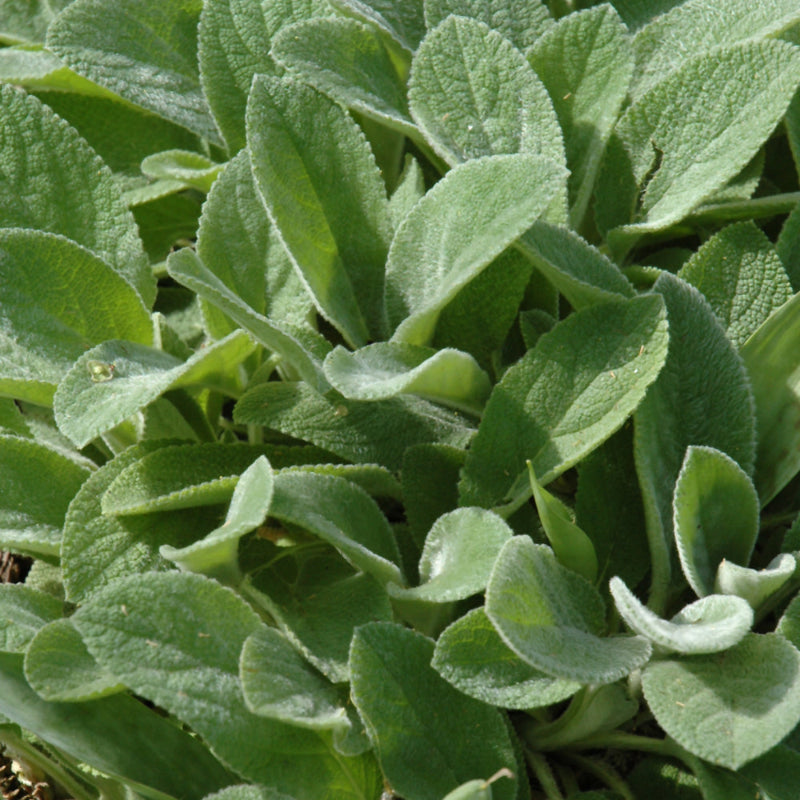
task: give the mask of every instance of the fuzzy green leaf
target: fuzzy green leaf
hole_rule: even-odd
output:
[[[231,499],[240,475],[261,456],[267,453],[272,454],[267,446],[253,446],[242,443],[232,444],[215,442],[198,444],[171,444],[167,443],[150,453],[141,455],[117,475],[102,495],[101,506],[104,514],[115,515],[143,514],[225,503]],[[286,465],[277,460],[280,466]]]
[[[753,611],[749,604],[739,597],[716,594],[710,595],[685,607],[669,621],[662,619],[645,607],[619,578],[613,577],[610,583],[610,590],[619,613],[632,630],[665,650],[694,655],[724,651],[737,644],[749,631],[753,623]]]
[[[549,92],[563,133],[567,164],[571,172],[569,181],[570,215],[573,227],[581,224],[589,203],[605,146],[626,97],[634,66],[633,51],[626,28],[613,8],[605,3],[596,7],[568,15],[537,40],[527,54],[529,61]]]
[[[120,0],[109,7],[103,0],[76,0],[61,13],[48,30],[47,45],[76,72],[132,102],[215,143],[221,143],[201,88],[197,63],[197,29],[202,3],[197,0]]]
[[[489,399],[477,435],[469,449],[460,487],[462,504],[489,507],[509,503],[516,508],[531,495],[525,461],[530,460],[541,484],[546,485],[612,435],[635,409],[665,362],[668,338],[664,307],[658,296],[643,297],[595,305],[568,317],[539,339],[535,347],[506,372]],[[602,339],[595,336],[598,329],[605,330]]]
[[[574,694],[580,687],[579,683],[552,677],[536,669],[518,656],[502,640],[483,609],[478,608],[469,612],[447,627],[438,638],[431,664],[445,679],[465,694],[492,705],[512,709],[531,709],[558,703]]]
[[[62,602],[51,595],[22,584],[1,584],[0,589],[0,652],[13,653],[24,653],[37,632],[46,625],[62,617],[64,613],[64,606]]]
[[[337,690],[320,673],[316,672],[279,631],[272,628],[262,628],[253,633],[245,640],[240,659],[240,676],[246,706],[255,714],[313,730],[326,730],[350,727]]]
[[[800,21],[800,10],[792,0],[765,0],[756,4],[743,0],[723,0],[710,7],[701,0],[687,0],[668,12],[655,18],[640,31],[635,38],[636,70],[632,94],[636,99],[691,57],[712,50],[718,46],[775,37]]]
[[[267,214],[256,189],[248,151],[242,151],[226,165],[224,172],[215,183],[204,206],[198,229],[196,251],[199,258],[218,279],[234,294],[237,301],[269,319],[278,327],[283,322],[299,326],[309,319],[313,304],[293,266]],[[206,324],[214,338],[222,338],[234,329],[234,323],[221,317],[211,302],[204,302],[204,316]],[[236,321],[256,336],[255,325],[246,326],[247,319],[240,313]]]
[[[793,576],[797,567],[796,557],[783,552],[770,561],[764,569],[758,570],[741,566],[729,561],[722,561],[718,568],[714,588],[714,592],[741,597],[749,603],[754,609],[758,609],[767,599],[785,585]]]
[[[640,637],[602,637],[605,626],[605,606],[597,590],[582,577],[558,563],[549,547],[537,545],[529,538],[521,536],[508,541],[497,559],[486,592],[486,613],[505,643],[523,660],[550,676],[569,681],[599,684],[612,683],[642,666],[650,657],[651,647],[648,641]]]
[[[311,85],[351,110],[364,114],[401,133],[413,137],[418,134],[409,112],[404,79],[398,72],[382,36],[373,28],[353,19],[331,17],[301,22],[288,27],[275,38],[271,52],[276,61]]]
[[[87,467],[39,441],[15,436],[0,436],[0,486],[4,487],[0,495],[0,547],[32,555],[52,558],[58,555],[65,516],[70,502],[90,474]]]
[[[701,597],[712,593],[718,567],[726,560],[742,565],[748,564],[758,536],[759,526],[759,502],[753,483],[744,471],[726,454],[709,447],[689,446],[677,480],[674,495],[674,529],[677,548],[684,574],[695,592]]]
[[[514,534],[504,521],[491,512],[475,508],[460,508],[441,516],[432,527],[426,539],[419,565],[420,585],[410,589],[399,589],[395,586],[389,586],[391,596],[405,600],[418,600],[439,603],[465,599],[484,590],[496,557],[505,542]]]
[[[665,300],[670,329],[670,345],[664,368],[635,414],[634,453],[644,503],[653,569],[653,590],[659,594],[666,592],[670,581],[670,554],[673,550],[673,492],[689,445],[711,446],[732,458],[748,474],[752,473],[755,451],[755,423],[751,391],[743,365],[707,303],[697,290],[669,273],[663,273],[653,287]]]
[[[440,800],[444,795],[475,775],[489,775],[504,767],[515,768],[515,759],[507,729],[498,711],[460,693],[437,674],[429,665],[435,645],[428,639],[396,624],[374,623],[359,627],[354,634],[350,657],[351,694],[374,745],[384,773],[396,791],[413,800]],[[510,800],[516,796],[516,781],[495,783],[497,800]],[[455,728],[450,723],[454,718],[460,722]]]
[[[391,528],[375,502],[359,487],[341,478],[308,472],[286,471],[275,476],[272,504],[269,511],[271,517],[300,527],[334,546],[354,566],[375,577],[381,582],[405,583],[399,564],[400,556]]]
[[[197,385],[228,389],[221,381],[232,366],[244,360],[254,349],[254,341],[244,332],[240,330],[198,352],[184,363],[165,352],[127,341],[110,340],[90,350],[80,357],[58,386],[54,399],[54,408],[59,429],[81,448],[95,437],[119,424],[170,389]]]
[[[399,342],[379,342],[351,352],[341,347],[334,349],[325,360],[325,373],[332,386],[349,399],[364,400],[386,399],[404,393],[414,394],[468,413],[479,414],[491,390],[490,379],[470,355],[453,349],[438,350]]]
[[[33,402],[50,405],[56,386],[79,356],[91,347],[108,339],[124,338],[147,345],[152,343],[153,336],[150,316],[136,292],[122,277],[98,257],[77,244],[57,235],[33,230],[12,228],[0,231],[0,305],[4,310],[0,326],[0,390],[9,395]]]
[[[364,345],[371,336],[380,339],[385,327],[382,304],[383,272],[391,233],[386,192],[369,146],[361,130],[342,108],[318,92],[288,77],[281,79],[261,75],[255,79],[248,103],[247,120],[249,149],[258,191],[287,251],[320,310],[354,346]]]
[[[40,629],[30,643],[25,656],[24,666],[25,676],[32,688],[45,700],[59,702],[82,702],[99,698],[121,691],[125,687],[106,670],[99,666],[87,650],[80,635],[69,619],[60,618],[49,623]]]
[[[201,14],[199,34],[199,58],[201,83],[217,125],[227,143],[230,153],[234,154],[246,145],[245,116],[248,95],[255,74],[276,74],[282,71],[270,56],[271,41],[285,26],[312,17],[329,14],[331,9],[326,0],[272,0],[268,4],[249,0],[205,0]]]
[[[548,12],[547,6],[538,0],[472,0],[425,0],[425,18],[428,29],[433,29],[451,15],[473,18],[482,22],[490,28],[500,33],[520,50],[524,51],[553,26],[553,19]]]
[[[517,246],[533,263],[539,271],[570,303],[577,310],[596,303],[616,299],[620,296],[631,297],[634,293],[632,285],[615,264],[580,236],[567,228],[539,221],[518,240]]]
[[[74,602],[79,602],[114,579],[159,569],[167,569],[170,565],[159,556],[159,546],[165,544],[181,547],[192,543],[199,530],[211,530],[217,523],[217,508],[184,509],[137,516],[107,516],[102,513],[101,500],[105,491],[126,468],[163,446],[164,442],[144,442],[129,448],[92,474],[75,496],[67,512],[61,546],[61,561],[67,597]]]
[[[76,131],[35,98],[9,86],[0,85],[0,136],[4,144],[0,156],[0,227],[30,228],[63,235],[93,252],[127,280],[139,293],[146,305],[151,306],[155,296],[155,285],[134,219],[124,204],[120,190],[109,170]]]
[[[460,415],[413,396],[399,396],[391,399],[366,402],[349,400],[333,395],[324,396],[304,383],[271,382],[254,387],[245,394],[234,409],[234,419],[238,422],[259,424],[310,442],[354,463],[378,463],[394,471],[400,470],[406,448],[423,443],[440,443],[460,447],[466,445],[474,431]]]
[[[409,100],[412,116],[438,154],[450,165],[482,156],[518,153],[537,154],[547,157],[560,167],[566,165],[562,135],[550,97],[541,81],[522,55],[506,38],[479,20],[452,15],[427,34],[414,58],[409,86]]]
[[[0,654],[0,712],[15,722],[69,756],[125,783],[142,796],[159,797],[169,796],[200,800],[209,792],[230,784],[234,779],[196,738],[142,704],[139,700],[122,694],[87,703],[47,702],[30,688],[24,676],[21,656]],[[175,764],[192,764],[190,772],[176,771]]]
[[[533,496],[542,526],[549,542],[560,563],[592,582],[597,578],[598,562],[593,543],[574,521],[573,515],[564,503],[548,491],[538,482],[530,461],[527,461],[528,473]]]
[[[264,346],[284,359],[289,368],[297,371],[298,375],[311,385],[323,390],[329,387],[322,371],[322,361],[330,346],[319,335],[284,322],[274,322],[256,311],[209,269],[191,249],[184,248],[169,256],[167,267],[171,276],[239,324]],[[307,308],[307,304],[301,300],[301,307]]]
[[[644,671],[642,676],[645,698],[662,728],[683,747],[707,761],[735,770],[764,753],[783,739],[800,722],[800,653],[781,636],[749,634],[735,647],[718,654],[687,659],[654,661]]]
[[[413,52],[417,47],[425,32],[425,25],[423,9],[423,0],[407,0],[401,4],[390,0],[331,0],[331,5],[345,15],[354,17],[372,25],[388,36],[390,40],[408,51]]]
[[[377,770],[369,757],[349,760],[347,774],[325,740],[314,733],[251,714],[245,705],[238,673],[238,656],[247,637],[264,627],[255,613],[239,596],[215,582],[194,574],[172,572],[133,576],[106,587],[78,610],[72,619],[93,655],[137,694],[146,697],[188,724],[204,739],[217,756],[246,778],[292,795],[325,798],[367,798],[377,791]],[[175,607],[192,608],[192,614],[175,618]]]
[[[702,245],[680,270],[679,276],[702,292],[725,329],[728,336],[738,349],[768,316],[793,296],[792,288],[781,261],[769,239],[751,220],[726,227]]]
[[[354,629],[361,625],[380,620],[389,621],[393,618],[392,608],[385,590],[375,578],[362,572],[356,573],[333,550],[321,555],[299,558],[296,564],[291,558],[276,559],[271,567],[260,569],[248,579],[247,592],[267,611],[290,641],[306,659],[334,684],[349,681],[349,649]]]
[[[599,226],[608,236],[610,245],[624,253],[643,233],[660,231],[681,220],[738,174],[754,156],[783,115],[800,79],[800,52],[783,42],[761,41],[723,47],[688,61],[634,103],[616,126],[599,180],[596,207]]]
[[[741,351],[753,391],[757,421],[758,443],[754,481],[763,507],[800,471],[800,326],[800,292],[771,315],[746,342]]]
[[[169,545],[162,545],[159,551],[162,557],[173,562],[186,571],[197,572],[216,577],[222,580],[238,580],[237,554],[239,539],[259,526],[264,520],[269,510],[274,485],[272,469],[265,456],[260,456],[238,478],[227,514],[222,525],[186,547],[176,548]]]
[[[414,206],[401,224],[391,245],[386,272],[386,305],[390,325],[394,330],[393,340],[425,345],[429,342],[441,311],[458,292],[493,261],[545,211],[564,176],[563,169],[544,157],[517,154],[492,156],[471,160],[453,169]]]

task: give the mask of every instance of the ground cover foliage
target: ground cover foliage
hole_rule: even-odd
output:
[[[800,8],[795,0],[616,0],[612,3],[522,0],[78,0],[10,2],[0,9],[0,549],[34,559],[25,582],[0,585],[0,741],[10,756],[47,776],[61,797],[201,800],[560,800],[796,798],[800,782],[800,269]]]

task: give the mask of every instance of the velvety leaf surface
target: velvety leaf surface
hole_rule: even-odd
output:
[[[153,452],[143,454],[119,472],[102,494],[101,505],[104,514],[120,515],[149,513],[223,503],[230,501],[240,475],[261,456],[269,450],[263,446],[215,442],[194,445],[165,443]]]
[[[400,565],[400,555],[390,526],[374,500],[357,486],[341,478],[307,472],[286,471],[275,476],[272,503],[269,512],[271,517],[300,527],[334,546],[355,567],[373,576],[381,582],[405,583]]]
[[[252,352],[255,343],[244,331],[238,330],[224,339],[200,350],[183,363],[165,352],[122,340],[110,340],[90,350],[80,357],[58,386],[54,399],[54,409],[60,430],[81,448],[95,437],[119,424],[171,388],[217,382],[233,364],[238,364]]]
[[[800,313],[800,294],[796,294],[756,330],[741,350],[752,388],[755,404],[758,439],[754,480],[762,506],[775,496],[800,469],[800,450],[798,446],[800,431],[800,409],[797,398],[800,391],[800,348],[798,344],[799,327],[797,323]]]
[[[547,484],[613,434],[637,406],[664,363],[668,337],[663,305],[656,296],[596,305],[573,314],[540,338],[536,346],[506,372],[489,399],[477,435],[469,449],[460,487],[462,504],[490,507],[511,501],[517,506],[531,495],[525,460],[530,460],[540,483]],[[600,326],[607,332],[601,340],[593,335]],[[613,329],[607,326],[613,318]]]
[[[539,221],[519,239],[517,246],[533,263],[540,273],[558,289],[576,310],[598,303],[615,299],[620,296],[630,297],[634,294],[632,285],[613,262],[580,236],[567,228]]]
[[[324,730],[350,727],[335,687],[310,665],[287,640],[285,636],[273,628],[262,628],[252,634],[245,640],[240,659],[240,677],[246,705],[255,714],[313,730]]]
[[[76,72],[109,89],[129,101],[178,124],[216,143],[221,141],[201,88],[197,63],[197,29],[202,3],[192,0],[121,0],[110,7],[101,0],[75,0],[48,29],[47,45]]]
[[[175,149],[194,151],[199,145],[198,137],[181,127],[125,102],[117,96],[102,96],[110,93],[98,86],[92,85],[96,90],[96,94],[79,94],[77,86],[71,91],[37,91],[37,96],[78,131],[109,167],[127,191],[145,183],[140,168],[143,159],[152,154]],[[84,80],[73,73],[69,73],[77,80]]]
[[[207,792],[230,784],[234,779],[198,740],[128,695],[117,695],[93,702],[79,703],[48,702],[39,697],[25,681],[21,656],[0,654],[0,712],[78,761],[86,763],[108,775],[122,779],[143,795],[160,793],[189,800],[200,800]],[[175,770],[175,763],[191,763],[192,769],[186,774]]]
[[[759,608],[767,599],[785,585],[794,575],[797,565],[796,557],[787,553],[782,553],[771,560],[764,569],[759,570],[741,566],[730,561],[722,561],[718,568],[713,591],[729,595],[735,595],[744,599],[755,609]]]
[[[299,559],[295,565],[288,559],[276,561],[271,568],[260,570],[252,576],[248,592],[276,621],[281,630],[304,657],[333,683],[349,681],[349,649],[354,629],[361,625],[380,620],[392,621],[393,613],[386,591],[376,579],[366,573],[356,573],[337,555],[330,551]]]
[[[355,463],[378,463],[394,471],[399,470],[404,453],[408,447],[421,443],[442,443],[458,447],[466,444],[474,432],[460,415],[448,411],[420,398],[401,396],[382,401],[364,402],[322,395],[303,383],[271,382],[253,388],[244,395],[235,408],[234,419],[240,422],[261,424],[312,443]]]
[[[24,670],[27,681],[40,697],[48,701],[67,702],[84,702],[118,692],[124,688],[113,675],[101,667],[89,653],[81,637],[69,619],[58,618],[42,627],[32,639],[25,655]]]
[[[276,61],[314,87],[348,108],[366,115],[411,137],[419,136],[409,114],[404,77],[398,72],[383,38],[377,30],[354,19],[330,17],[298,23],[286,28],[274,41],[271,53]]]
[[[345,397],[358,400],[378,400],[409,393],[470,413],[479,414],[491,390],[491,384],[488,376],[471,356],[458,350],[448,349],[439,350],[400,342],[378,342],[351,352],[340,346],[333,350],[324,363],[326,376],[333,387]]]
[[[426,24],[429,29],[435,28],[451,14],[476,19],[500,33],[522,51],[532,45],[539,37],[553,26],[553,19],[550,15],[546,5],[538,0],[513,0],[506,2],[499,0],[428,0],[424,3]]]
[[[531,709],[559,702],[573,695],[580,687],[579,683],[552,677],[536,669],[518,656],[502,640],[483,609],[474,609],[458,619],[442,632],[437,641],[431,665],[449,682],[465,694],[489,704],[512,709]]]
[[[792,288],[781,261],[768,238],[753,222],[749,221],[726,227],[702,245],[679,272],[680,277],[700,290],[706,298],[735,346],[739,348],[772,312],[789,300],[793,293]]]
[[[609,243],[625,251],[642,233],[661,230],[677,222],[730,180],[748,163],[781,118],[800,79],[800,56],[793,47],[780,42],[765,41],[727,46],[688,61],[645,94],[628,109],[616,127],[598,184],[597,203],[598,224],[603,232],[623,225],[609,235]]]
[[[248,151],[242,151],[227,164],[223,173],[215,182],[204,205],[197,234],[196,252],[202,262],[236,297],[241,303],[278,324],[282,321],[299,324],[307,320],[313,305],[283,246],[275,229],[270,224],[268,216],[255,187]],[[223,317],[209,302],[205,302],[203,311],[206,325],[214,338],[222,338],[235,328],[232,321]],[[248,329],[240,315],[239,324]]]
[[[205,800],[293,800],[289,796],[275,790],[260,786],[249,784],[240,784],[242,785],[230,786],[215,793],[206,795]]]
[[[472,777],[493,774],[502,767],[514,768],[515,758],[505,725],[498,711],[460,693],[438,675],[430,666],[434,645],[429,639],[395,624],[373,623],[357,628],[350,653],[351,694],[373,742],[384,773],[395,789],[410,800],[436,800]],[[516,797],[516,782],[496,783],[497,800]],[[459,725],[454,728],[449,722],[459,719]]]
[[[409,0],[399,4],[391,0],[370,0],[366,3],[362,0],[331,0],[331,5],[344,14],[371,24],[388,35],[391,41],[412,52],[416,49],[425,32],[425,24],[422,0]]]
[[[514,534],[500,517],[484,509],[470,508],[460,508],[441,516],[432,527],[426,538],[419,565],[420,586],[403,590],[390,586],[390,594],[401,599],[413,599],[434,602],[450,602],[467,598],[484,590],[494,562],[504,543]]]
[[[755,426],[750,387],[743,365],[707,303],[697,290],[672,275],[663,273],[652,287],[665,299],[670,329],[670,345],[664,368],[636,412],[634,450],[644,504],[654,572],[653,591],[665,592],[669,581],[669,554],[673,549],[673,500],[674,488],[689,444],[712,447],[727,454],[748,474],[752,471],[755,447]]]
[[[88,468],[38,441],[15,436],[0,436],[0,545],[13,551],[52,558],[58,555],[62,529],[69,504],[90,474]]]
[[[541,81],[520,52],[502,35],[477,19],[452,15],[427,34],[414,58],[409,86],[409,102],[412,116],[437,153],[450,165],[482,156],[513,153],[542,154],[560,166],[565,164],[563,138],[552,103]]]
[[[198,530],[212,530],[216,523],[217,508],[160,512],[138,516],[107,516],[102,513],[101,499],[105,491],[126,468],[162,446],[164,442],[144,442],[127,449],[93,473],[76,494],[67,511],[61,545],[61,562],[67,599],[79,602],[114,579],[159,569],[167,569],[170,565],[159,556],[158,547],[164,543],[177,547],[188,545],[196,537]]]
[[[627,30],[613,7],[605,4],[568,15],[536,40],[527,55],[529,61],[549,92],[563,133],[567,164],[571,172],[569,180],[570,216],[573,227],[581,224],[589,203],[605,145],[622,107],[634,69],[633,50]]]
[[[800,9],[790,0],[770,0],[756,4],[741,0],[724,0],[710,7],[699,0],[688,0],[647,24],[635,37],[636,69],[633,91],[634,97],[638,97],[680,66],[682,62],[697,54],[709,51],[718,46],[776,36],[800,20]]]
[[[764,753],[777,744],[794,728],[800,718],[800,653],[782,637],[772,634],[762,635],[750,634],[735,647],[718,654],[682,660],[653,661],[642,673],[645,697],[658,722],[670,736],[689,751],[714,764],[736,769]]]
[[[593,543],[575,522],[573,513],[560,499],[545,489],[538,481],[528,461],[528,471],[533,497],[544,532],[559,562],[591,582],[596,581],[598,570],[598,562]]]
[[[726,560],[743,566],[748,564],[758,536],[759,524],[759,503],[756,491],[749,477],[729,456],[713,448],[689,446],[675,486],[674,503],[674,526],[676,545],[684,574],[695,592],[701,597],[712,593],[718,567]]]
[[[246,303],[218,277],[188,248],[184,248],[169,256],[167,267],[170,275],[182,284],[198,294],[205,301],[217,308],[251,334],[260,343],[284,359],[290,369],[295,370],[306,382],[319,389],[328,389],[328,384],[322,372],[322,360],[331,347],[312,331],[303,331],[294,326],[275,323],[256,311]]]
[[[0,11],[0,37],[6,41],[24,41],[34,43],[43,41],[47,28],[54,18],[71,0],[54,0],[46,2],[29,2],[29,0],[8,0]]]
[[[300,800],[315,798],[370,798],[375,791],[377,775],[368,758],[351,760],[347,774],[324,740],[314,733],[251,714],[245,706],[238,674],[238,656],[247,637],[263,627],[254,611],[233,592],[201,576],[183,573],[156,573],[115,581],[78,610],[73,619],[93,655],[137,693],[147,697],[190,725],[227,764],[247,778],[293,795]],[[176,619],[172,610],[178,605],[193,609],[192,615]]]
[[[386,306],[390,325],[394,330],[393,340],[425,345],[430,340],[441,310],[457,293],[533,223],[545,210],[563,177],[561,169],[547,158],[525,155],[498,155],[469,161],[453,169],[414,206],[399,227],[390,248],[386,272]]]
[[[169,545],[161,545],[160,554],[186,571],[197,572],[216,577],[221,581],[238,579],[237,553],[239,541],[243,536],[257,528],[264,520],[269,510],[274,486],[272,469],[265,456],[260,456],[238,478],[225,519],[221,525],[192,544],[182,548],[175,548]]]
[[[0,157],[0,227],[30,228],[60,234],[87,248],[105,261],[134,287],[149,307],[155,296],[155,285],[133,217],[126,207],[112,174],[77,132],[37,99],[9,86],[0,85],[0,135],[4,143]]]
[[[247,100],[254,73],[275,74],[281,71],[270,55],[271,40],[283,27],[304,19],[330,13],[331,9],[326,0],[279,0],[267,3],[259,3],[246,0],[205,0],[201,14],[199,34],[199,58],[201,83],[218,128],[222,133],[232,154],[246,145],[245,116]]]
[[[111,338],[124,338],[144,344],[152,344],[152,328],[149,315],[136,291],[123,277],[91,252],[62,237],[45,232],[11,227],[0,232],[0,305],[4,309],[0,327],[0,388],[10,395],[33,402],[50,405],[56,385],[76,360],[89,348]]]
[[[281,79],[261,76],[255,80],[247,106],[248,143],[257,187],[269,214],[293,262],[321,312],[356,346],[365,344],[370,335],[379,339],[385,327],[382,308],[383,272],[391,234],[386,193],[371,151],[362,131],[340,106],[316,91],[288,77]]]
[[[645,607],[619,578],[613,577],[610,584],[610,590],[619,613],[632,630],[665,650],[688,654],[700,654],[724,651],[737,644],[749,631],[753,623],[753,612],[747,601],[739,597],[716,594],[710,595],[685,607],[669,621],[662,619]]]
[[[63,603],[51,595],[22,584],[1,584],[0,589],[0,651],[10,653],[24,653],[30,642],[41,628],[54,620],[62,618],[64,612]]]
[[[648,660],[651,652],[650,643],[639,637],[603,637],[605,610],[600,594],[582,577],[558,563],[549,547],[534,544],[528,537],[515,537],[506,544],[498,557],[486,591],[486,613],[505,643],[527,663],[551,676],[565,680],[600,684],[611,683],[639,668]]]

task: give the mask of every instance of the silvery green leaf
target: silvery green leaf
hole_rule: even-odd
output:
[[[797,565],[795,557],[787,553],[782,553],[774,558],[764,569],[758,570],[741,566],[725,559],[719,564],[714,587],[715,592],[741,597],[756,609],[790,580],[795,573]]]
[[[507,541],[496,562],[486,592],[486,613],[505,643],[527,663],[553,677],[584,683],[612,683],[644,665],[651,655],[651,643],[640,637],[605,637],[605,608],[602,598],[595,588],[582,577],[558,563],[549,547],[534,544],[528,537],[520,536]]]
[[[685,659],[654,660],[645,668],[642,677],[645,698],[662,728],[685,749],[709,762],[736,770],[778,744],[800,721],[800,654],[783,636],[748,634],[738,645],[719,653]]]
[[[749,632],[753,622],[753,612],[749,604],[740,597],[712,594],[685,607],[669,621],[662,619],[645,607],[619,578],[613,577],[610,583],[610,589],[619,613],[632,630],[667,651],[688,654],[712,653],[726,650],[739,642]]]
[[[701,597],[714,591],[714,579],[720,565],[726,561],[742,564],[748,564],[758,536],[759,522],[759,507],[757,494],[751,480],[738,464],[723,452],[707,447],[689,446],[677,480],[674,495],[674,529],[677,548],[684,574],[695,592]]]

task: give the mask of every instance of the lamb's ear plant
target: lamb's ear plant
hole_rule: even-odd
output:
[[[373,0],[63,0],[57,3],[0,2],[0,549],[34,559],[25,583],[0,585],[0,746],[52,784],[56,798],[186,800],[695,800],[796,799],[800,778],[800,102],[800,5],[788,0],[614,0],[611,4],[562,0]]]

